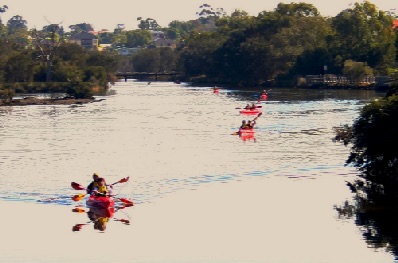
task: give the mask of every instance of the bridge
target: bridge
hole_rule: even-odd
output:
[[[156,81],[157,81],[159,77],[166,77],[175,80],[176,76],[180,75],[178,74],[180,73],[172,72],[119,72],[114,75],[117,76],[117,77],[125,80],[126,83],[128,79],[142,79],[144,78],[153,79]]]

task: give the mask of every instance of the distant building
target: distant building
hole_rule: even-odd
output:
[[[98,40],[96,36],[90,33],[84,31],[73,35],[69,38],[69,42],[71,43],[75,43],[87,50],[98,50]]]
[[[169,47],[173,49],[177,48],[176,47],[176,41],[168,38],[167,37],[164,31],[151,31],[151,36],[155,47]]]

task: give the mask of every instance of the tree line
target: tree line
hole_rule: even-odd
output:
[[[274,10],[261,12],[255,17],[242,10],[236,10],[229,15],[221,8],[214,8],[206,4],[200,6],[197,19],[188,21],[173,21],[166,27],[161,27],[154,19],[137,17],[137,30],[125,30],[124,25],[119,24],[113,31],[100,31],[97,36],[100,46],[107,44],[108,48],[105,52],[86,52],[65,41],[69,36],[82,31],[93,31],[92,25],[84,23],[69,26],[69,33],[59,26],[55,32],[54,25],[49,25],[40,30],[26,28],[27,23],[21,16],[15,16],[8,21],[6,26],[1,23],[0,79],[5,82],[26,81],[44,81],[44,73],[50,66],[53,71],[53,81],[63,81],[73,78],[85,80],[94,78],[104,80],[101,73],[92,68],[88,71],[83,67],[102,67],[107,74],[118,71],[156,72],[171,71],[179,72],[184,81],[246,86],[262,86],[280,82],[290,86],[299,76],[325,74],[340,74],[359,81],[363,76],[380,75],[398,75],[398,40],[397,36],[398,28],[393,28],[395,14],[379,10],[372,2],[364,1],[342,11],[334,17],[322,17],[316,7],[311,4],[303,3],[278,4]],[[154,31],[162,32],[161,38],[175,41],[176,48],[157,47],[152,36]],[[135,52],[128,56],[119,56],[120,49],[136,48]],[[112,63],[93,64],[93,56]],[[39,50],[52,48],[54,52],[40,53]],[[46,67],[43,63],[51,64]]]

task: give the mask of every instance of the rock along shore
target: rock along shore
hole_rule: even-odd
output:
[[[103,99],[96,100],[95,98],[90,98],[80,99],[68,97],[62,98],[46,98],[28,97],[24,97],[26,98],[18,99],[13,99],[9,101],[1,101],[0,99],[0,106],[18,106],[39,105],[64,105],[83,104],[105,100]]]

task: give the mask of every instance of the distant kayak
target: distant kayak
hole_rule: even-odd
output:
[[[111,197],[104,197],[90,196],[86,202],[86,204],[88,207],[105,208],[114,207],[114,205],[115,203],[113,198]]]
[[[214,94],[215,93],[219,93],[219,89],[213,89]]]
[[[238,111],[242,114],[258,114],[262,111],[258,109],[245,109]]]

